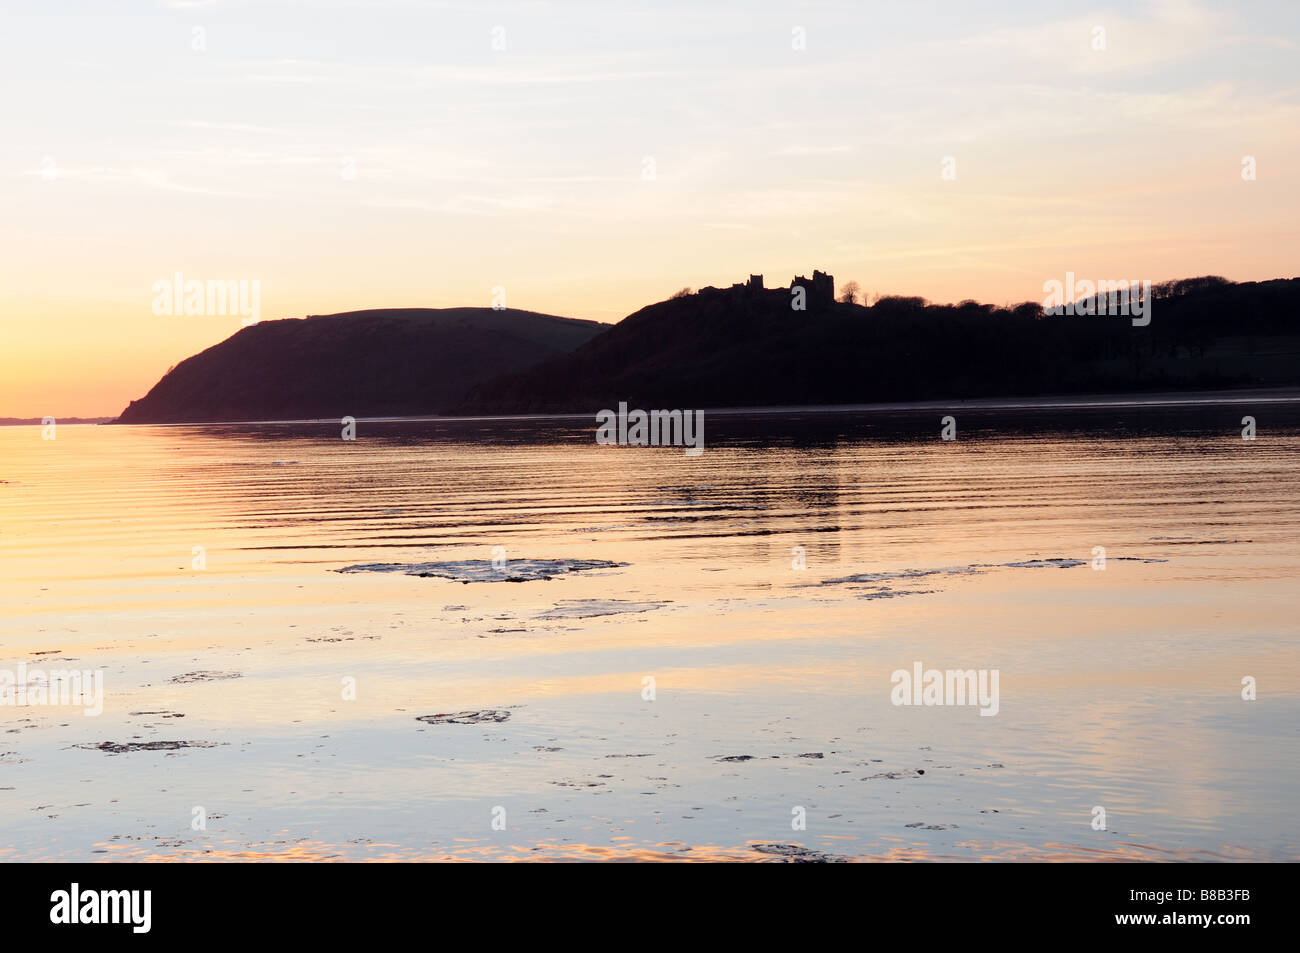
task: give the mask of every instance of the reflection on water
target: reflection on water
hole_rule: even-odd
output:
[[[1258,408],[1259,439],[1241,440],[1241,406],[958,414],[958,441],[939,441],[939,414],[850,413],[708,417],[702,457],[671,448],[596,447],[593,420],[364,422],[350,443],[333,423],[204,427],[59,427],[57,441],[41,441],[39,428],[0,428],[0,666],[102,668],[107,696],[98,719],[64,707],[0,707],[0,859],[1035,859],[1297,859],[1300,830],[1291,813],[1297,783],[1297,621],[1300,411],[1281,405]],[[919,662],[927,668],[999,670],[1002,699],[995,718],[968,706],[893,706],[890,674]],[[438,575],[336,570],[370,564],[437,565]],[[170,751],[83,747],[155,741],[209,743]],[[485,711],[509,717],[417,720],[426,715]],[[1242,677],[1258,679],[1258,701],[1242,701]],[[1093,830],[1094,808],[1105,808],[1107,830]]]

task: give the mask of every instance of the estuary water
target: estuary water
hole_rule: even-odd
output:
[[[954,408],[955,440],[942,440],[939,409],[706,415],[705,451],[595,445],[595,418],[358,422],[356,440],[342,440],[339,422],[152,427],[0,427],[0,669],[30,686],[56,669],[102,673],[102,713],[67,704],[0,703],[0,858],[7,860],[535,860],[1298,860],[1300,777],[1300,404],[1251,405]],[[997,698],[931,696],[944,704],[901,704],[896,672],[982,672]],[[1257,419],[1255,440],[1242,439],[1245,414]]]

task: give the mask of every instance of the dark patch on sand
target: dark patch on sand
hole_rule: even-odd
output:
[[[499,723],[509,720],[510,714],[507,710],[473,710],[450,713],[441,713],[422,716],[418,716],[415,720],[430,724],[466,724]]]
[[[880,773],[863,778],[860,780],[889,779],[887,780],[913,779],[924,775],[924,769],[907,769],[900,771],[892,771]]]
[[[1088,565],[1088,560],[1061,558],[1048,558],[1001,564],[1006,568],[1073,568]]]
[[[74,746],[82,749],[103,751],[112,754],[117,754],[138,751],[170,751],[185,748],[206,748],[217,747],[221,743],[200,741],[163,741],[120,743],[107,741],[97,744],[88,744]]]
[[[768,844],[751,844],[749,849],[778,858],[780,862],[791,863],[845,863],[849,862],[847,858],[794,844],[772,843]]]
[[[196,671],[173,677],[170,681],[175,684],[184,684],[220,680],[233,679],[242,677],[242,673],[232,672],[204,671]]]
[[[669,605],[670,601],[636,602],[613,600],[587,599],[589,600],[566,600],[534,618],[540,620],[581,619],[620,614],[649,612]]]
[[[418,563],[377,563],[353,565],[334,570],[341,573],[362,572],[396,572],[419,577],[432,577],[445,578],[464,583],[477,582],[523,582],[549,580],[557,576],[591,570],[618,568],[629,565],[607,560],[583,559],[519,559],[510,561],[498,568],[489,560],[467,560]]]
[[[921,594],[934,594],[939,590],[897,590],[881,589],[864,593],[858,596],[858,598],[867,600],[882,599]]]
[[[967,575],[979,573],[980,566],[967,566],[965,567],[951,567],[927,569],[910,569],[886,572],[861,573],[824,580],[818,583],[808,584],[804,587],[841,585],[845,584],[886,583],[894,581],[915,579],[938,575]],[[882,589],[887,587],[876,587]]]
[[[896,589],[890,584],[936,576],[961,576],[982,574],[989,571],[1007,568],[1054,568],[1067,569],[1090,565],[1090,560],[1064,557],[1050,557],[1030,559],[1002,564],[974,564],[962,566],[860,573],[828,579],[815,583],[802,584],[796,588],[811,588],[831,586],[867,587],[868,591],[862,593],[857,597],[865,599],[881,599],[914,594],[932,594],[938,590],[912,590]],[[1168,560],[1135,557],[1108,557],[1113,561],[1136,561],[1145,563],[1164,562]]]

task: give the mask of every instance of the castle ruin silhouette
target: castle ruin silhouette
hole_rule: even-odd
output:
[[[783,291],[788,292],[796,286],[803,288],[807,310],[822,310],[831,306],[834,301],[834,279],[830,274],[814,270],[812,279],[796,275],[788,288],[770,289],[774,292]],[[698,293],[702,295],[725,295],[734,299],[752,300],[762,296],[766,291],[762,274],[751,274],[746,282],[738,282],[725,289],[708,286],[700,289]]]

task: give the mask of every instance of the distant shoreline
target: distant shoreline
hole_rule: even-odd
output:
[[[1077,410],[1116,408],[1166,408],[1272,403],[1300,403],[1300,388],[1261,388],[1255,389],[1112,394],[1059,395],[1030,398],[1019,397],[872,403],[844,405],[805,405],[703,408],[705,414],[719,416],[878,413],[917,413],[942,410],[994,411]],[[383,423],[457,421],[594,420],[598,407],[584,413],[461,415],[422,415],[357,417],[358,422]],[[55,419],[58,424],[104,424],[150,427],[229,426],[337,423],[338,417],[177,422],[167,423],[116,424],[117,417]],[[41,419],[2,418],[0,426],[41,426]]]
[[[54,417],[56,424],[63,425],[87,424],[92,425],[111,423],[118,418],[110,416],[103,417],[68,417],[64,418]],[[5,417],[0,419],[0,426],[44,426],[44,417],[23,418]]]

